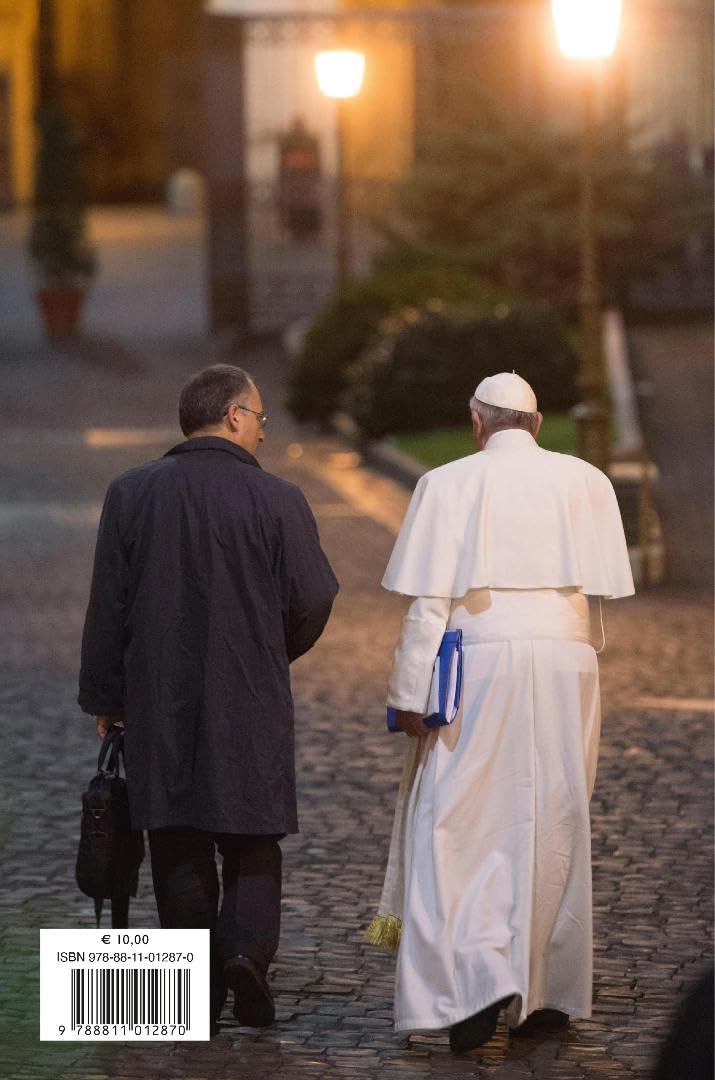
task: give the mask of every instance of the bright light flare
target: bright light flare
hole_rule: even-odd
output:
[[[576,59],[598,59],[610,57],[614,52],[619,31],[621,12],[621,0],[552,0],[552,12],[560,48],[565,56]]]
[[[353,50],[331,50],[317,53],[315,57],[315,69],[319,88],[326,97],[346,99],[356,96],[362,87],[365,69],[365,56],[360,52]]]

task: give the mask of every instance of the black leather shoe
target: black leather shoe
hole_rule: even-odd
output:
[[[272,995],[264,974],[258,964],[247,956],[237,955],[225,963],[223,971],[225,983],[234,993],[233,1015],[242,1026],[263,1027],[270,1025],[275,1017],[275,1007]]]
[[[494,1035],[500,1010],[510,1003],[513,995],[510,995],[485,1009],[451,1026],[449,1036],[450,1049],[456,1054],[466,1053],[484,1044]]]
[[[519,1027],[510,1030],[510,1035],[517,1037],[529,1037],[562,1030],[568,1026],[570,1018],[567,1014],[555,1009],[546,1009],[534,1010]]]

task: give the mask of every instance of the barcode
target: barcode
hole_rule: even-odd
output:
[[[210,1008],[210,933],[209,929],[117,928],[75,929],[40,929],[40,1038],[45,1041],[208,1041],[211,1035]]]
[[[71,968],[71,1025],[73,1029],[85,1025],[183,1025],[190,1029],[191,970],[187,968],[174,969],[162,968],[101,968],[95,969]]]

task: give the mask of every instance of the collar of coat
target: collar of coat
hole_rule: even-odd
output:
[[[218,436],[203,436],[190,438],[169,450],[165,456],[200,450],[214,450],[227,452],[234,455],[245,464],[249,464],[261,468],[259,462],[251,453],[229,440]]]
[[[522,429],[511,428],[498,431],[492,434],[488,439],[483,450],[489,451],[509,449],[510,450],[537,450],[539,445],[529,431]]]

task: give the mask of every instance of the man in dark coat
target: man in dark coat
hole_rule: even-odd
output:
[[[212,1018],[215,1024],[228,987],[234,990],[234,1016],[245,1025],[262,1026],[273,1021],[274,1008],[265,973],[278,945],[281,890],[281,837],[297,831],[293,713],[288,664],[311,648],[325,627],[338,586],[321,546],[313,516],[299,488],[262,470],[255,457],[266,420],[258,388],[240,367],[219,364],[196,374],[180,393],[179,418],[186,439],[161,458],[124,473],[109,486],[99,527],[91,592],[83,634],[79,705],[97,718],[97,732],[102,738],[112,722],[124,722],[127,781],[133,827],[148,830],[154,887],[162,927],[212,929]],[[219,912],[215,848],[223,855],[223,898]]]

